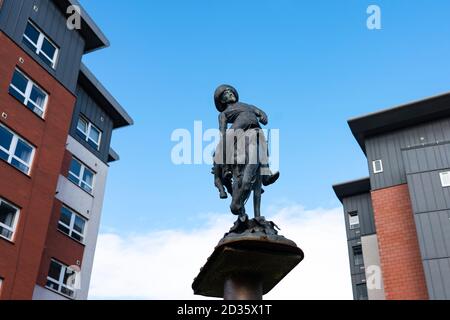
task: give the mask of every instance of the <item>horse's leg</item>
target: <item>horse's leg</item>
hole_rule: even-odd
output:
[[[252,191],[254,192],[254,197],[255,195],[255,185],[258,181],[257,180],[258,176],[257,175],[258,165],[249,164],[245,166],[243,175],[241,191],[241,197],[244,205],[247,200],[248,200],[250,196]],[[261,188],[259,188],[259,189],[258,193],[260,197]],[[257,216],[255,210],[255,217]]]
[[[261,197],[262,191],[261,193],[262,188],[261,183],[261,176],[258,174],[256,181],[254,185],[253,194],[253,200],[254,212],[255,218],[257,218],[261,216],[260,205],[261,207]]]
[[[216,177],[215,180],[215,185],[217,188],[220,194],[220,198],[222,199],[226,199],[228,197],[226,192],[224,188],[222,180],[218,177]]]
[[[242,189],[244,202],[248,199],[253,188],[253,185],[255,181],[255,176],[254,172],[256,171],[253,167],[253,165],[246,165],[244,169],[242,181]]]
[[[240,215],[245,214],[245,209],[243,203],[242,199],[241,201],[242,196],[242,192],[241,181],[243,177],[240,168],[239,169],[237,165],[233,169],[232,195],[232,201],[230,207],[232,213],[236,215]]]
[[[245,214],[245,203],[248,199],[250,195],[252,187],[252,177],[251,170],[252,168],[248,165],[239,165],[234,168],[233,177],[233,183],[232,202],[230,207],[233,214],[244,216]]]
[[[214,180],[215,186],[216,186],[220,193],[220,197],[221,199],[225,199],[227,198],[227,194],[224,188],[223,180],[222,175],[222,170],[221,166],[217,165],[215,165],[213,169],[214,175]]]
[[[241,205],[238,187],[237,184],[237,182],[234,182],[233,185],[232,201],[230,207],[231,212],[235,215],[240,215],[243,209],[243,206]]]

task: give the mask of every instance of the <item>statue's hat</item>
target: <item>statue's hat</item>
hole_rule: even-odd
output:
[[[214,99],[215,105],[216,107],[219,112],[223,112],[224,111],[226,107],[221,101],[221,97],[224,91],[228,89],[232,91],[234,94],[238,102],[239,100],[239,96],[237,91],[233,86],[224,84],[224,85],[219,86],[216,90],[214,94]]]

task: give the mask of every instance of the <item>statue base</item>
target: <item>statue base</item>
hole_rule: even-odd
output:
[[[282,236],[278,235],[273,222],[267,221],[262,217],[249,220],[241,217],[224,237],[220,241],[194,281],[192,285],[195,294],[210,297],[223,298],[227,300],[259,300],[270,291],[291,271],[303,260],[304,255],[301,249],[292,241]]]

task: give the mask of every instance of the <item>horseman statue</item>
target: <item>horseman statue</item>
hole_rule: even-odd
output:
[[[232,199],[230,207],[232,213],[239,217],[235,228],[249,220],[245,210],[245,205],[253,191],[253,198],[254,214],[256,221],[265,222],[260,211],[261,195],[264,191],[261,187],[273,184],[279,177],[279,172],[272,173],[269,167],[268,146],[260,124],[268,125],[268,118],[265,112],[254,106],[240,102],[237,90],[229,85],[221,85],[215,90],[214,99],[215,105],[219,113],[219,125],[221,138],[214,155],[214,166],[212,172],[214,176],[214,182],[220,193],[220,198],[227,198],[227,192],[231,195]]]
[[[293,241],[277,233],[279,229],[274,222],[266,220],[260,211],[262,186],[269,186],[278,180],[280,172],[272,173],[269,167],[267,142],[260,125],[268,125],[267,114],[257,107],[240,102],[237,90],[230,85],[221,85],[214,93],[215,106],[219,112],[220,141],[215,150],[213,167],[214,181],[222,199],[232,196],[230,208],[232,213],[238,217],[231,229],[226,233],[215,247],[214,251],[200,271],[192,285],[195,294],[211,297],[222,297],[226,300],[259,300],[273,288],[299,263],[303,260],[304,254]],[[250,219],[245,211],[245,204],[253,192],[254,217]]]

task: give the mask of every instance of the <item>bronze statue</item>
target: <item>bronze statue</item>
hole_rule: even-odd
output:
[[[227,191],[232,197],[230,208],[232,213],[239,216],[241,223],[249,219],[245,212],[245,204],[253,190],[254,212],[255,218],[261,217],[260,209],[262,189],[262,185],[267,186],[275,182],[279,177],[279,172],[272,174],[269,168],[267,143],[260,125],[268,125],[268,119],[266,113],[257,107],[240,102],[237,90],[229,85],[221,85],[215,90],[214,98],[215,106],[220,113],[219,118],[219,126],[221,134],[221,140],[214,155],[214,164],[213,171],[215,184],[220,193],[220,198],[227,198]],[[232,125],[228,129],[228,124]]]
[[[279,178],[279,173],[272,174],[269,168],[267,143],[260,125],[268,123],[267,115],[261,110],[254,106],[239,102],[239,97],[236,89],[228,85],[222,85],[216,90],[214,97],[216,108],[220,112],[219,121],[221,140],[215,151],[213,172],[215,185],[219,190],[221,199],[227,198],[227,192],[232,196],[231,211],[239,218],[219,242],[191,286],[196,294],[211,297],[222,297],[226,300],[259,300],[282,280],[304,257],[302,250],[292,241],[278,234],[277,227],[274,222],[266,220],[260,212],[262,185],[268,186]],[[245,212],[245,204],[248,199],[253,191],[254,210],[255,218],[249,219]]]

